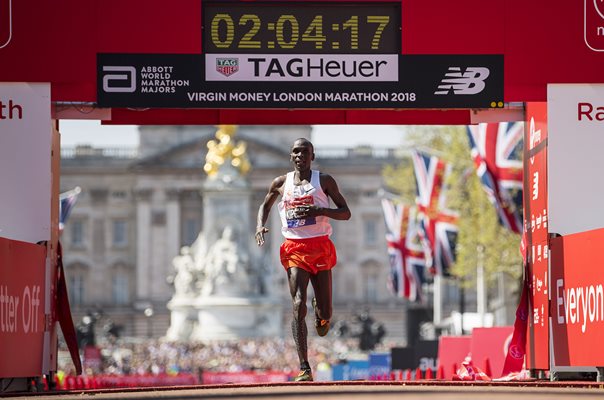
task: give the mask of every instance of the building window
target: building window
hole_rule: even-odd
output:
[[[71,273],[68,277],[68,293],[69,299],[71,304],[75,306],[80,306],[84,304],[84,296],[85,292],[84,281],[84,276],[82,272],[71,271]]]
[[[377,301],[377,283],[378,279],[376,274],[367,274],[365,281],[365,300],[369,303],[373,303]]]
[[[128,245],[127,228],[127,221],[123,220],[113,220],[113,245],[121,247]]]
[[[121,305],[128,304],[129,300],[129,281],[127,273],[124,271],[118,271],[113,275],[112,290],[112,296],[114,304]]]
[[[184,224],[184,228],[183,237],[185,245],[191,245],[196,239],[199,233],[200,229],[199,223],[197,219],[187,218]]]
[[[379,293],[380,282],[379,277],[380,276],[379,272],[381,269],[379,264],[373,260],[368,260],[361,265],[362,273],[362,287],[364,299],[367,303],[374,303],[378,301]]]
[[[122,190],[116,190],[118,191],[114,191],[111,193],[111,197],[117,199],[126,199],[127,197],[127,192]]]
[[[364,227],[363,232],[364,236],[364,246],[373,246],[377,244],[377,221],[374,219],[365,219],[363,223],[364,223]]]
[[[84,246],[84,236],[85,232],[84,225],[84,220],[71,220],[70,223],[70,233],[71,245],[75,247],[80,247]]]

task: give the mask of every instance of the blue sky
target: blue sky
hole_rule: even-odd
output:
[[[341,146],[345,144],[353,146],[364,144],[373,145],[379,147],[395,147],[401,144],[404,137],[401,126],[383,125],[315,125],[313,129],[312,140],[315,146]],[[138,145],[137,126],[131,125],[102,125],[96,120],[60,120],[61,146],[72,147],[81,144],[88,144],[98,147],[132,147]]]

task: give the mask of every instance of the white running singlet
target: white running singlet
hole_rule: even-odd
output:
[[[282,200],[278,203],[278,208],[282,224],[282,233],[285,238],[290,239],[301,239],[332,235],[332,229],[328,217],[324,216],[311,217],[303,219],[299,219],[295,217],[295,207],[301,205],[316,205],[324,208],[328,208],[330,204],[329,199],[322,189],[320,183],[320,175],[319,171],[311,170],[311,182],[304,185],[294,185],[294,170],[288,173],[284,184]]]

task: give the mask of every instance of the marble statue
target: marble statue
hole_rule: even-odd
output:
[[[251,288],[247,262],[247,254],[243,253],[237,248],[237,244],[233,239],[233,231],[231,227],[227,225],[224,229],[220,238],[209,248],[205,262],[203,283],[201,287],[201,296],[208,296],[214,294],[251,294]]]
[[[194,271],[195,263],[190,250],[190,246],[183,246],[181,249],[180,254],[173,259],[172,263],[175,270],[174,282],[175,294],[176,297],[182,297],[193,296],[195,295],[194,282]]]

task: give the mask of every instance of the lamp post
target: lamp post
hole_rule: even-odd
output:
[[[152,337],[152,326],[151,319],[154,314],[154,311],[152,307],[148,307],[144,309],[144,314],[147,319],[147,337],[150,338]]]

